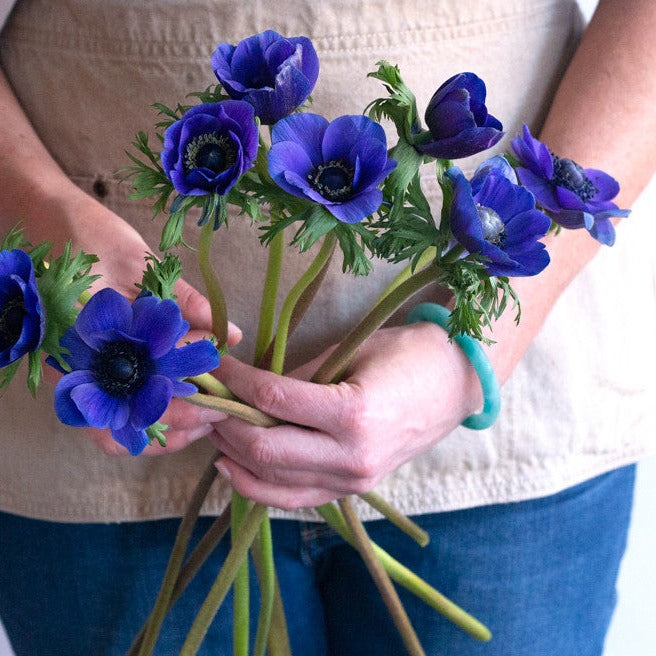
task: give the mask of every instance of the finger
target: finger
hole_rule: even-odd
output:
[[[331,490],[339,496],[345,496],[351,494],[358,494],[370,491],[378,481],[372,478],[358,476],[350,472],[345,474],[337,473],[320,468],[302,469],[297,466],[286,468],[273,465],[262,467],[253,467],[252,462],[242,458],[242,454],[238,451],[216,431],[209,436],[213,444],[223,453],[233,461],[247,470],[255,477],[265,482],[287,487],[310,487]]]
[[[283,425],[270,428],[260,428],[235,419],[230,418],[215,427],[217,445],[232,457],[257,475],[265,476],[267,470],[272,468],[305,470],[315,472],[328,472],[332,474],[344,476],[359,476],[358,464],[359,458],[352,452],[349,445],[344,445],[325,433],[291,425]]]
[[[175,453],[185,448],[197,440],[208,436],[212,434],[214,429],[210,423],[204,425],[200,425],[193,429],[181,431],[168,430],[163,433],[166,439],[166,445],[162,446],[156,441],[145,448],[142,454],[148,456],[157,456]]]
[[[158,421],[163,424],[167,425],[172,431],[189,430],[194,429],[201,425],[206,425],[221,422],[226,419],[227,415],[220,411],[207,408],[202,408],[178,398],[174,398]]]
[[[331,490],[325,490],[314,488],[279,486],[256,478],[247,470],[227,457],[223,456],[215,464],[220,473],[224,476],[241,495],[261,504],[290,511],[302,508],[319,506],[340,497]]]
[[[223,359],[217,375],[239,398],[268,414],[286,422],[321,429],[332,427],[337,431],[350,433],[354,422],[358,422],[361,405],[358,388],[344,384],[330,385],[320,385],[285,376],[281,376],[246,365],[234,358],[228,356]]]

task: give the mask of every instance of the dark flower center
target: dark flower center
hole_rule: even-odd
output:
[[[552,154],[553,165],[554,167],[553,182],[557,185],[568,189],[576,194],[585,202],[591,200],[599,190],[590,179],[586,176],[582,167],[571,159],[558,157]]]
[[[231,138],[215,133],[206,133],[195,137],[186,145],[184,163],[187,173],[196,168],[206,168],[217,174],[223,172],[234,164],[237,159],[237,149]]]
[[[354,168],[342,160],[332,160],[325,164],[319,165],[311,172],[307,176],[307,178],[313,188],[321,194],[326,199],[332,201],[342,201],[351,197],[353,190],[352,186],[354,175]]]
[[[476,206],[481,223],[483,232],[483,236],[485,240],[493,244],[498,245],[502,242],[505,236],[505,224],[498,214],[492,209],[488,207],[476,204]]]
[[[149,360],[145,352],[136,345],[127,341],[107,342],[96,355],[91,366],[94,377],[102,390],[111,396],[122,398],[128,396],[139,389],[144,384],[149,372]]]
[[[16,343],[20,336],[22,331],[24,318],[26,314],[23,297],[13,297],[4,305],[0,311],[0,349],[3,350],[11,346]]]
[[[244,86],[252,89],[273,88],[275,87],[275,71],[272,71],[265,62],[261,62],[261,65],[255,66],[244,79]]]

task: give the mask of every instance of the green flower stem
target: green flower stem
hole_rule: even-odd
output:
[[[244,558],[238,569],[234,580],[233,609],[233,656],[248,656],[249,638],[249,620],[250,616],[249,609],[250,594],[249,583],[249,568],[248,559]],[[232,509],[231,532],[233,543],[238,539],[244,522],[253,504],[240,495],[237,491],[233,489],[231,503]]]
[[[451,601],[402,564],[397,561],[376,544],[372,543],[374,551],[391,578],[473,637],[481,641],[488,641],[491,637],[491,633],[487,627]],[[315,508],[328,524],[349,544],[353,544],[353,539],[350,531],[339,509],[332,504],[326,504]]]
[[[379,303],[401,284],[412,276],[413,271],[421,270],[435,260],[437,253],[437,247],[429,247],[423,252],[415,265],[409,264],[401,270],[401,272],[397,275],[383,292],[379,298],[376,304]]]
[[[430,540],[428,533],[424,530],[375,492],[372,491],[358,496],[388,519],[392,523],[423,547],[427,546]]]
[[[223,347],[227,342],[228,324],[226,301],[211,262],[211,249],[214,230],[214,222],[210,219],[203,225],[200,236],[197,258],[200,271],[204,282],[212,313],[212,331],[217,340],[219,347]],[[226,202],[222,197],[221,202]]]
[[[240,565],[247,556],[250,547],[268,510],[266,506],[255,504],[246,517],[239,535],[234,540],[232,546],[212,587],[197,615],[181,650],[180,656],[195,656],[219,608],[238,572]]]
[[[268,644],[269,656],[291,656],[291,650],[282,600],[275,569],[273,566],[271,570],[271,575],[273,583],[273,604],[270,625],[267,638]],[[259,581],[262,581],[267,574],[264,572],[264,568],[269,566],[264,561],[263,548],[268,548],[261,539],[253,542],[251,550]],[[269,522],[268,517],[264,519],[263,524]],[[257,648],[257,636],[256,638],[256,650]]]
[[[204,472],[194,492],[187,511],[180,524],[166,570],[156,602],[146,627],[143,640],[139,652],[139,656],[149,656],[153,651],[164,619],[170,604],[173,592],[191,536],[195,524],[206,496],[214,480],[218,473],[213,463],[215,456]]]
[[[335,248],[336,238],[333,230],[327,234],[317,255],[306,271],[290,291],[282,307],[275,336],[274,349],[270,369],[276,373],[281,374],[283,369],[290,323],[294,308],[304,292],[320,273],[330,259]]]
[[[230,526],[231,510],[230,503],[220,516],[215,519],[208,530],[203,536],[182,567],[175,584],[168,607],[167,612],[177,600],[224,536]],[[146,626],[143,626],[126,656],[136,656],[139,652],[145,633]]]
[[[366,316],[347,336],[323,363],[312,378],[313,382],[325,384],[338,381],[364,341],[388,319],[403,303],[420,290],[438,279],[439,271],[436,267],[431,266],[413,275],[387,295],[382,301],[372,308]]]
[[[459,259],[463,255],[467,252],[465,248],[461,246],[454,246],[453,248],[444,254],[441,258],[441,262],[448,263],[452,263]]]
[[[198,406],[218,410],[247,421],[254,425],[262,427],[270,427],[280,424],[277,420],[259,410],[240,402],[229,399],[225,399],[206,394],[198,393],[183,398],[184,400]]]
[[[357,549],[376,585],[408,652],[412,656],[426,656],[423,649],[392,583],[380,560],[379,561],[364,527],[358,518],[348,498],[341,498],[339,502],[340,509],[349,528],[355,548]]]
[[[253,544],[254,562],[257,551],[257,563],[256,567],[261,597],[260,610],[254,647],[253,656],[265,656],[267,642],[272,621],[276,591],[276,580],[273,553],[273,545],[270,521],[267,515],[263,520],[257,537]]]
[[[236,398],[229,388],[222,383],[209,373],[189,377],[185,380],[194,384],[213,396],[225,399],[235,400]]]
[[[284,232],[280,231],[272,240],[268,248],[268,259],[266,275],[263,288],[255,350],[255,363],[260,362],[273,338],[275,318],[275,309],[284,251]]]

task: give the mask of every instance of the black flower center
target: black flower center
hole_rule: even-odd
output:
[[[125,341],[107,342],[96,355],[91,366],[94,377],[102,390],[111,396],[122,398],[128,396],[139,389],[146,381],[149,371],[149,360],[145,351],[133,343]]]
[[[23,323],[26,312],[23,298],[18,296],[9,299],[4,305],[0,311],[0,351],[8,348],[17,342],[22,332]]]
[[[196,168],[206,168],[217,174],[222,172],[231,167],[237,161],[237,149],[232,139],[225,135],[220,135],[216,133],[208,133],[197,136],[188,143],[185,150],[184,164],[187,173]]]
[[[505,224],[498,214],[492,209],[488,207],[476,204],[476,208],[481,222],[483,232],[483,236],[485,240],[493,244],[498,245],[502,243],[505,236]]]
[[[307,178],[313,188],[321,194],[326,199],[332,201],[341,201],[346,200],[352,196],[353,188],[354,168],[342,160],[332,160],[327,163],[319,165],[311,172],[307,176]]]
[[[571,159],[558,157],[552,154],[554,170],[553,180],[557,185],[568,189],[576,194],[585,202],[591,200],[599,190],[590,179],[586,176],[582,167]]]

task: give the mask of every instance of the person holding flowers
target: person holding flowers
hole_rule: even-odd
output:
[[[603,0],[576,49],[582,27],[572,1],[512,3],[323,3],[296,0],[282,10],[265,1],[238,8],[226,0],[145,4],[23,1],[17,3],[0,37],[3,188],[0,205],[3,235],[20,220],[32,245],[49,240],[60,253],[66,241],[98,257],[94,295],[64,338],[57,365],[64,373],[54,391],[41,387],[35,401],[14,383],[0,397],[4,427],[0,434],[0,613],[17,653],[124,654],[149,611],[175,531],[175,523],[214,447],[222,480],[207,497],[202,514],[220,514],[233,488],[245,498],[272,507],[277,572],[295,654],[405,653],[358,556],[321,522],[311,508],[375,488],[430,533],[431,545],[417,551],[383,521],[366,522],[371,537],[492,627],[493,640],[480,644],[417,602],[403,599],[427,654],[600,654],[614,601],[614,583],[628,525],[635,460],[649,452],[652,420],[644,411],[655,384],[640,366],[654,345],[625,337],[654,320],[652,227],[639,215],[622,222],[613,251],[615,225],[653,175],[656,83],[652,42],[656,12],[647,0],[635,0],[631,14],[616,0]],[[185,238],[197,245],[201,233],[221,226],[211,259],[221,278],[234,326],[218,339],[231,347],[215,374],[238,398],[278,421],[268,428],[185,402],[190,378],[216,365],[201,339],[217,332],[191,255],[181,254],[185,279],[175,286],[176,302],[137,296],[145,256],[160,239],[145,202],[128,201],[113,172],[125,165],[124,149],[146,120],[143,109],[158,96],[169,104],[208,84],[208,65],[227,96],[214,103],[205,98],[167,127],[161,147],[161,166],[177,193],[171,214],[211,192],[226,198],[249,170],[266,177],[319,223],[329,221],[339,238],[380,210],[387,185],[423,157],[451,161],[439,180],[450,193],[451,259],[474,256],[490,276],[509,277],[522,304],[521,323],[508,311],[485,332],[487,355],[504,389],[501,415],[494,425],[479,433],[458,427],[484,404],[480,382],[462,348],[432,319],[406,324],[400,314],[366,340],[335,384],[310,381],[345,334],[399,272],[395,264],[376,260],[371,276],[344,276],[339,261],[325,265],[325,279],[291,341],[284,375],[248,364],[266,259],[248,217],[201,204],[200,226],[185,225]],[[14,244],[0,256],[0,367],[12,366],[43,345],[40,306],[26,257]],[[420,119],[407,126],[403,149],[371,118],[357,114],[379,90],[379,81],[363,76],[382,58],[393,58],[416,95]],[[228,549],[224,544],[173,609],[159,644],[164,653],[179,653],[185,628]],[[211,627],[202,648],[208,653],[232,653],[229,603]],[[302,255],[287,259],[280,284],[289,288],[307,265]],[[258,156],[257,127],[272,126],[267,161]],[[166,448],[146,442],[157,421],[168,425]],[[447,293],[432,287],[424,299],[451,303]],[[438,184],[430,175],[428,201],[439,205]],[[156,408],[141,402],[142,389],[152,389]],[[190,348],[203,364],[190,369]],[[552,221],[561,231],[545,237]],[[376,516],[362,503],[363,519]],[[311,108],[295,113],[312,95]]]

